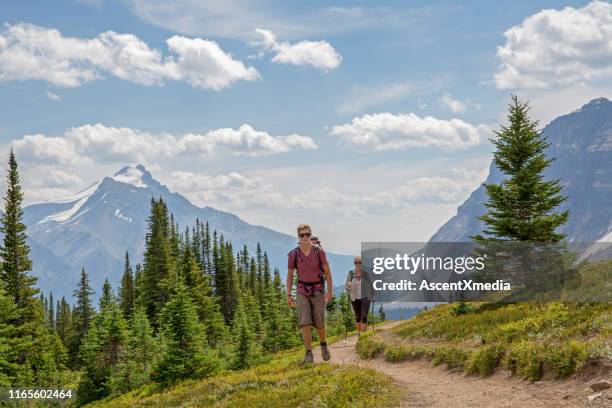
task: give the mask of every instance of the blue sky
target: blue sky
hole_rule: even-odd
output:
[[[416,1],[354,2],[207,1],[179,0],[169,3],[159,0],[14,1],[0,9],[0,142],[5,153],[12,143],[22,161],[28,202],[57,198],[76,191],[128,164],[144,163],[156,177],[196,203],[232,211],[248,221],[291,233],[295,224],[309,221],[331,249],[356,252],[360,240],[415,241],[427,239],[486,176],[492,149],[487,139],[502,122],[511,92],[532,101],[534,117],[545,123],[599,96],[609,97],[612,7],[608,3],[580,1],[446,2]]]

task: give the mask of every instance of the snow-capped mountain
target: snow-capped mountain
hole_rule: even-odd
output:
[[[565,188],[562,193],[569,197],[560,209],[570,208],[569,221],[560,230],[566,234],[570,242],[612,242],[612,102],[605,98],[598,98],[591,101],[579,109],[566,115],[556,118],[543,129],[543,134],[550,144],[548,156],[556,158],[545,172],[545,177],[552,179],[560,179]],[[458,209],[457,214],[441,227],[431,238],[431,242],[460,242],[469,241],[469,237],[482,231],[484,225],[476,218],[486,212],[484,205],[488,198],[484,188],[480,185]],[[486,183],[499,183],[502,175],[492,162]]]
[[[284,276],[286,265],[286,255],[296,244],[296,238],[261,226],[251,225],[235,215],[209,207],[198,208],[180,194],[169,191],[167,187],[159,183],[142,165],[132,167],[124,167],[112,177],[107,177],[73,196],[58,200],[27,206],[24,210],[24,221],[28,228],[34,274],[39,277],[39,286],[46,292],[52,290],[55,296],[70,296],[75,288],[81,268],[85,267],[89,274],[92,287],[98,293],[106,276],[116,288],[121,279],[125,250],[129,251],[132,260],[141,260],[144,247],[146,224],[152,197],[163,197],[181,228],[194,225],[196,218],[209,222],[211,229],[215,229],[234,244],[234,248],[241,248],[245,243],[253,254],[258,241],[267,252],[272,265],[278,267]],[[330,261],[337,283],[352,266],[352,256],[330,254]]]

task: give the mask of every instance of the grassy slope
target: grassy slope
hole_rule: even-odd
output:
[[[537,380],[549,371],[556,379],[572,375],[586,359],[612,359],[612,303],[540,302],[524,302],[511,304],[468,304],[442,305],[421,313],[414,318],[403,323],[394,329],[394,336],[383,338],[364,337],[357,348],[359,355],[366,359],[383,353],[388,361],[400,361],[419,358],[430,358],[434,365],[445,363],[449,368],[465,371],[470,374],[490,375],[500,364],[524,379]],[[586,263],[580,266],[579,285],[570,285],[563,290],[549,293],[554,297],[566,300],[598,298],[607,300],[611,286],[612,260],[595,263]]]
[[[501,364],[525,379],[536,380],[548,371],[558,378],[570,375],[588,358],[612,358],[612,303],[586,304],[550,302],[543,303],[489,304],[471,304],[466,314],[456,314],[457,305],[440,305],[401,324],[393,330],[394,336],[383,338],[365,337],[358,346],[358,352],[364,359],[383,353],[388,361],[400,361],[419,358],[430,358],[435,365],[443,363],[450,368],[463,370],[471,374],[489,375]]]
[[[385,407],[397,406],[400,396],[400,391],[390,378],[375,371],[354,366],[340,367],[328,364],[318,364],[313,367],[301,367],[298,362],[302,356],[301,351],[285,352],[274,358],[271,362],[252,369],[236,372],[227,372],[208,379],[188,381],[162,391],[153,386],[147,386],[133,392],[111,399],[100,401],[90,406],[97,407],[139,407],[144,406],[157,407],[184,406],[253,408],[260,407],[343,407],[352,406]]]

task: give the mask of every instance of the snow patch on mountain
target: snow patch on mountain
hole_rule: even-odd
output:
[[[121,214],[121,213],[120,209],[116,209],[114,213],[114,215],[118,218],[126,221],[130,223],[134,222],[133,221],[133,219],[125,216]]]
[[[38,224],[46,223],[47,222],[54,221],[59,223],[67,221],[73,217],[85,203],[88,200],[89,196],[87,196],[77,201],[71,208],[66,210],[51,214],[42,219]]]
[[[72,218],[81,208],[85,204],[89,197],[95,193],[100,183],[96,182],[82,191],[70,196],[51,201],[51,203],[59,204],[66,203],[74,203],[70,208],[50,214],[45,217],[41,220],[36,223],[41,224],[52,221],[60,223],[65,222]]]
[[[123,183],[130,184],[136,187],[141,188],[145,188],[149,186],[143,181],[144,174],[143,170],[138,166],[136,167],[126,167],[122,169],[117,173],[113,177],[114,180]]]
[[[81,199],[90,197],[97,189],[100,183],[101,182],[95,182],[83,190],[77,193],[70,196],[48,201],[45,203],[55,203],[53,204],[69,203],[81,200]]]

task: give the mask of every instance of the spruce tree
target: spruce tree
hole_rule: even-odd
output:
[[[494,163],[506,177],[500,184],[490,183],[484,185],[489,198],[486,204],[488,212],[480,217],[486,227],[483,233],[474,237],[475,241],[482,242],[488,239],[497,240],[525,241],[543,243],[556,243],[563,239],[565,235],[555,230],[568,220],[569,211],[555,212],[555,209],[567,199],[560,194],[563,187],[559,180],[544,180],[543,171],[549,166],[553,159],[546,157],[545,151],[550,145],[538,129],[538,123],[529,119],[529,104],[521,101],[513,94],[508,115],[509,126],[501,126],[501,131],[495,131],[496,137],[490,140],[495,145]]]
[[[216,372],[219,366],[219,361],[206,345],[204,329],[198,320],[196,309],[184,284],[178,280],[174,293],[163,309],[160,317],[163,339],[166,345],[164,353],[153,374],[153,379],[165,385],[189,378],[199,378],[208,376]]]
[[[151,206],[151,213],[149,217],[145,241],[144,262],[142,273],[141,284],[139,290],[139,304],[144,306],[149,320],[156,328],[157,325],[157,317],[167,300],[169,295],[168,291],[164,284],[169,277],[173,274],[173,262],[171,258],[170,242],[170,227],[167,208],[161,197],[159,200],[152,199]]]
[[[85,369],[77,391],[78,401],[80,405],[111,395],[112,390],[111,386],[112,380],[119,370],[119,363],[124,358],[127,334],[127,325],[121,310],[114,297],[110,296],[107,303],[101,303],[101,311],[95,318],[85,336],[80,351],[80,356]]]
[[[143,308],[136,308],[130,322],[129,332],[125,348],[126,352],[122,354],[116,371],[113,373],[109,382],[109,391],[110,395],[123,393],[141,386],[149,381],[152,369],[159,357],[160,347],[159,342],[153,337],[153,330],[147,318]]]
[[[89,329],[94,315],[94,310],[91,301],[91,297],[94,293],[89,284],[89,279],[84,267],[81,272],[79,283],[77,289],[73,292],[76,299],[76,304],[73,314],[73,332],[69,344],[69,348],[70,364],[72,368],[78,367],[80,361],[79,354],[79,350],[83,339],[86,333]]]
[[[188,292],[196,307],[199,321],[204,326],[207,340],[210,346],[217,346],[223,341],[227,334],[227,332],[222,315],[209,283],[208,277],[203,272],[194,256],[190,245],[184,245],[181,263],[183,281],[187,288]]]
[[[13,378],[11,386],[50,386],[57,377],[65,353],[55,334],[48,330],[45,324],[46,314],[36,296],[39,291],[35,286],[37,279],[29,274],[33,264],[29,258],[29,248],[27,244],[26,228],[22,221],[23,215],[22,205],[23,199],[16,159],[12,148],[9,155],[9,167],[6,180],[7,188],[4,200],[4,212],[0,218],[0,232],[4,235],[0,251],[0,284],[8,300],[4,301],[7,312],[3,312],[5,321],[0,323],[9,334],[8,343],[9,347],[8,354],[0,359],[7,361],[7,369],[18,366],[19,370],[10,374]],[[5,368],[0,368],[0,373],[4,372]]]
[[[29,247],[26,242],[26,225],[22,222],[23,214],[22,206],[23,202],[23,193],[21,188],[16,159],[12,147],[9,156],[9,168],[6,179],[7,188],[4,199],[4,212],[0,218],[0,232],[4,235],[0,250],[0,279],[6,292],[13,300],[17,307],[18,313],[15,318],[15,324],[21,324],[33,318],[36,314],[37,304],[34,298],[39,291],[35,287],[37,279],[29,274],[33,264],[29,258]]]
[[[485,230],[472,238],[479,246],[476,251],[483,255],[490,253],[486,268],[473,274],[473,278],[481,281],[490,282],[502,279],[512,285],[514,300],[525,300],[531,297],[530,292],[534,293],[551,289],[573,274],[574,270],[559,246],[565,235],[556,231],[568,220],[569,210],[557,212],[557,207],[566,200],[561,194],[563,187],[559,180],[546,180],[543,173],[553,160],[545,155],[549,144],[538,128],[538,123],[529,119],[529,105],[513,95],[508,114],[509,125],[501,128],[491,140],[495,147],[494,164],[505,176],[499,184],[489,183],[484,185],[489,198],[486,204],[487,213],[478,218],[485,223]]]
[[[129,320],[133,314],[134,308],[134,278],[132,270],[130,263],[129,256],[128,252],[126,250],[125,258],[124,273],[121,281],[121,285],[119,291],[119,296],[120,306],[126,319]]]
[[[49,296],[48,317],[48,325],[51,330],[55,330],[55,315],[54,306],[53,295],[51,291]]]
[[[99,311],[102,312],[112,304],[115,300],[111,286],[107,278],[106,277],[103,285],[101,297],[99,301]]]

